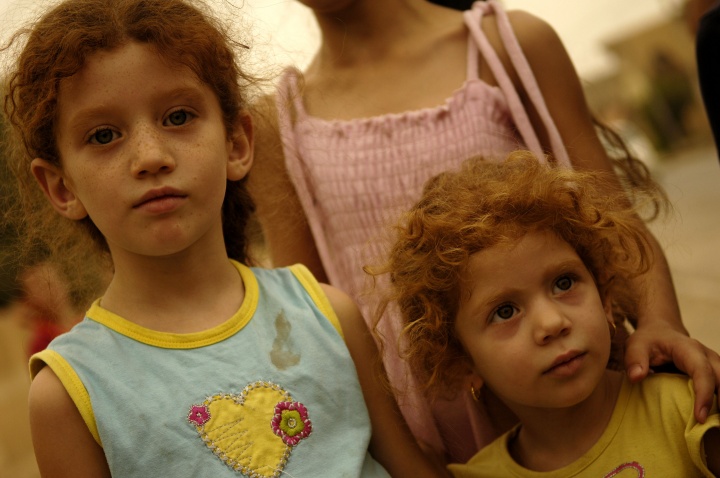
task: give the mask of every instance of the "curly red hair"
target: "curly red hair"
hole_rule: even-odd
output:
[[[426,184],[422,197],[402,219],[388,260],[383,267],[370,272],[374,275],[389,273],[389,286],[380,303],[377,316],[381,318],[388,306],[398,307],[403,319],[403,355],[428,391],[434,393],[455,388],[470,369],[470,361],[454,332],[454,321],[462,296],[461,278],[471,256],[478,251],[503,243],[513,242],[530,230],[552,231],[573,247],[594,278],[601,296],[610,298],[617,322],[635,320],[642,294],[631,280],[647,271],[651,260],[651,248],[644,234],[642,223],[623,193],[607,194],[611,188],[602,185],[610,179],[600,173],[581,172],[542,165],[530,152],[515,152],[503,163],[490,163],[477,159],[466,161],[459,171],[442,173]]]
[[[78,226],[85,230],[101,251],[107,252],[107,243],[89,218],[77,223],[57,219],[44,200],[38,200],[38,190],[31,175],[29,164],[33,158],[41,158],[62,167],[55,137],[58,93],[61,81],[72,76],[82,69],[88,57],[98,51],[114,49],[133,41],[151,45],[168,64],[186,66],[218,96],[227,135],[232,135],[245,116],[248,105],[245,88],[254,83],[254,79],[240,68],[238,59],[239,45],[232,40],[227,31],[200,3],[187,0],[67,0],[46,13],[37,23],[13,36],[12,45],[22,37],[28,37],[9,80],[4,109],[16,131],[20,147],[12,154],[15,174],[19,179],[23,202],[18,221],[23,223],[29,247],[36,248],[39,243],[50,255],[67,254],[74,250],[84,254],[83,238],[78,237]],[[255,207],[243,181],[228,182],[223,207],[223,224],[226,248],[229,256],[242,262],[247,262],[247,241],[243,232]]]

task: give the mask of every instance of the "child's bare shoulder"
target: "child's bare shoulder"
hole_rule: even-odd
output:
[[[508,20],[512,29],[512,33],[517,40],[524,55],[532,67],[548,63],[555,55],[562,55],[561,59],[566,57],[565,49],[560,38],[552,26],[544,20],[526,11],[520,10],[512,10],[507,12]],[[485,15],[482,20],[481,27],[490,44],[517,87],[522,90],[522,86],[519,82],[519,78],[507,49],[507,42],[501,34],[497,15]],[[542,73],[533,67],[535,74]],[[483,78],[487,81],[495,81],[488,78]]]
[[[29,403],[31,416],[37,416],[42,419],[46,423],[51,420],[67,417],[67,410],[76,409],[61,381],[49,366],[45,366],[39,371],[30,384],[29,395]]]
[[[357,306],[353,299],[346,293],[328,284],[320,283],[320,286],[326,295],[342,326],[343,330],[352,329],[358,326],[364,327],[364,322]]]
[[[31,383],[29,397],[30,418],[33,441],[37,461],[43,476],[62,477],[66,476],[81,477],[105,477],[110,475],[102,449],[92,436],[75,404],[58,377],[47,365],[39,371]]]

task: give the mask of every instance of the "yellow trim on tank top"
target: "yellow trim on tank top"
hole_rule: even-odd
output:
[[[313,300],[315,304],[337,331],[344,340],[344,337],[340,322],[329,300],[316,279],[306,266],[300,264],[296,264],[289,267],[291,271],[300,282]]]
[[[143,343],[161,348],[176,349],[186,349],[197,348],[214,344],[222,341],[238,332],[251,320],[257,308],[259,297],[259,290],[257,280],[252,271],[246,266],[231,260],[231,262],[239,272],[245,288],[245,296],[241,305],[237,312],[225,322],[207,330],[195,333],[181,334],[157,331],[140,326],[101,307],[101,298],[94,302],[87,314],[88,318],[102,324],[123,335]]]

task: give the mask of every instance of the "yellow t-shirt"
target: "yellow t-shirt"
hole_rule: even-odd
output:
[[[699,424],[693,415],[694,394],[691,380],[684,376],[667,374],[655,374],[636,384],[632,384],[625,378],[611,419],[604,433],[593,447],[582,457],[565,467],[549,472],[537,472],[526,469],[514,462],[509,453],[507,444],[516,432],[517,428],[505,434],[479,452],[465,464],[455,464],[448,467],[455,478],[541,477],[546,478],[593,477],[618,478],[661,477],[713,477],[706,466],[702,438],[706,431],[714,427],[720,427],[720,419],[716,399],[705,423]]]

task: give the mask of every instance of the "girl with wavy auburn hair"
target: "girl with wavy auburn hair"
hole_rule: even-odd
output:
[[[614,476],[630,463],[640,473],[680,476],[713,476],[720,471],[720,417],[714,402],[703,425],[693,415],[694,391],[689,377],[657,373],[635,384],[623,373],[608,369],[612,339],[627,322],[634,323],[647,291],[639,289],[637,278],[647,273],[652,263],[652,249],[642,231],[642,222],[622,194],[608,195],[602,184],[608,178],[599,173],[580,172],[543,165],[530,153],[517,152],[498,165],[475,159],[465,163],[459,171],[442,173],[428,182],[421,198],[402,219],[387,264],[374,273],[388,273],[390,283],[377,317],[392,303],[402,317],[406,359],[428,393],[439,397],[464,385],[481,410],[483,402],[496,396],[514,415],[520,423],[479,452],[466,464],[449,465],[456,477],[539,476]]]
[[[445,472],[422,455],[376,369],[354,359],[378,353],[360,314],[348,295],[319,282],[301,265],[272,270],[250,267],[244,230],[254,206],[244,186],[253,162],[253,130],[246,97],[253,79],[241,70],[238,46],[204,6],[187,0],[66,0],[50,10],[30,28],[9,83],[4,105],[22,148],[13,153],[15,172],[21,183],[26,249],[40,248],[48,258],[70,253],[76,261],[104,254],[113,265],[108,287],[88,310],[83,321],[31,357],[30,420],[36,455],[42,477],[148,477],[155,476],[222,477],[411,476],[440,476]]]

